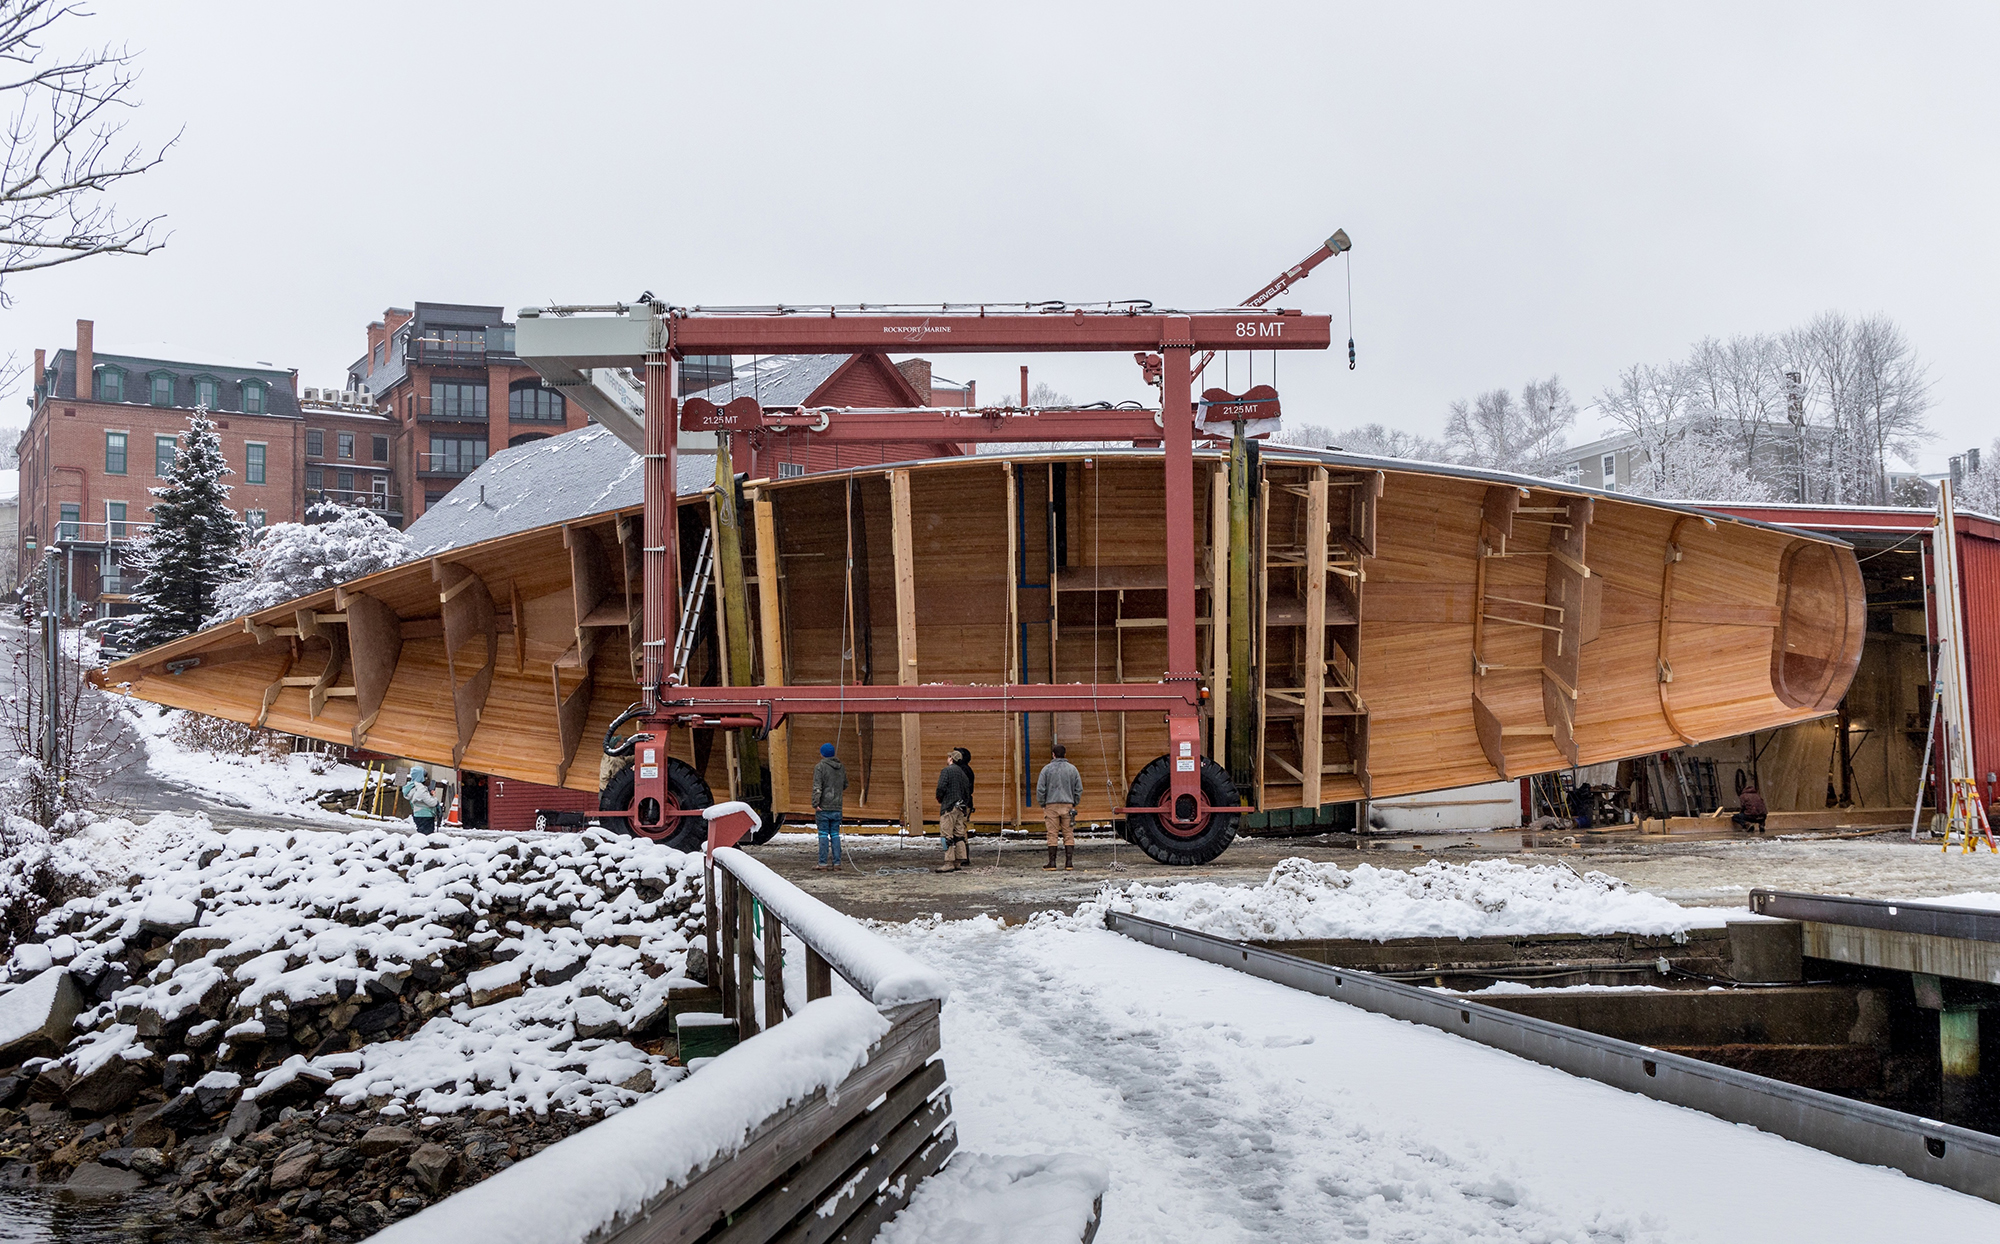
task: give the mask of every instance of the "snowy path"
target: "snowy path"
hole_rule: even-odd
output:
[[[1105,931],[1040,925],[1008,930],[977,920],[888,931],[949,975],[956,993],[944,1012],[945,1047],[963,1148],[984,1153],[1081,1152],[1105,1158],[1113,1169],[1100,1241],[1436,1240],[1829,1241],[1995,1231],[2000,1207],[1515,1059],[1485,1048],[1141,945]]]

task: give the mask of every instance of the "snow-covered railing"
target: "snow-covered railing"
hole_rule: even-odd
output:
[[[942,1002],[948,993],[941,975],[872,931],[801,890],[756,859],[733,847],[714,850],[707,892],[710,980],[719,983],[724,1015],[736,1020],[740,1039],[785,1019],[794,1005],[830,995],[832,974],[837,973],[859,994],[881,1009],[921,1001]],[[788,929],[804,949],[804,999],[787,995],[785,973],[768,967],[783,960],[783,934]],[[762,976],[762,998],[757,997],[756,982]]]
[[[487,1244],[741,1244],[865,1242],[906,1206],[923,1180],[941,1169],[957,1148],[938,1024],[945,987],[939,975],[873,932],[795,887],[740,850],[715,849],[708,865],[709,980],[719,985],[726,1014],[737,1021],[739,1044],[658,1094],[372,1237],[382,1243],[463,1240]],[[804,988],[786,992],[787,933],[795,950],[792,967]],[[836,972],[858,996],[832,993]]]

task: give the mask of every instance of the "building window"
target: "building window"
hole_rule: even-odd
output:
[[[372,461],[385,464],[389,459],[389,437],[385,435],[375,435],[371,437]]]
[[[245,511],[246,524],[253,532],[262,529],[266,524],[267,512],[263,509],[250,509]]]
[[[178,440],[173,436],[155,436],[156,478],[167,478],[173,468]]]
[[[454,475],[468,474],[486,460],[488,446],[483,438],[453,438],[434,436],[430,438],[429,470]]]
[[[58,530],[58,539],[62,541],[76,541],[80,536],[80,505],[64,503],[59,506],[60,520]]]
[[[314,466],[306,468],[306,488],[310,491],[317,492],[323,490],[324,468]]]
[[[355,476],[354,472],[350,470],[342,470],[337,473],[338,488],[343,493],[351,494],[354,490]]]
[[[516,381],[509,389],[509,416],[511,420],[563,422],[565,418],[565,401],[561,394],[543,386],[539,380]]]
[[[123,432],[106,432],[105,437],[105,470],[107,474],[122,475],[127,474],[127,434]]]
[[[543,439],[548,439],[549,433],[535,432],[513,436],[508,443],[508,447],[513,448]]]
[[[1563,471],[1563,478],[1565,482],[1573,485],[1580,484],[1581,476],[1581,463],[1573,463],[1566,466]]]
[[[353,461],[355,454],[355,435],[351,432],[342,431],[337,433],[337,455],[340,460]]]
[[[265,414],[265,387],[258,381],[245,381],[242,385],[243,411],[247,414]]]
[[[218,406],[218,382],[211,379],[196,379],[195,384],[195,400],[197,407],[214,411]]]
[[[124,378],[123,372],[115,368],[104,367],[96,369],[95,386],[95,393],[98,400],[106,402],[124,402],[123,384]]]
[[[246,444],[246,484],[264,484],[266,480],[266,446],[258,443]]]
[[[378,508],[386,508],[389,481],[387,475],[377,474],[372,478],[371,485],[372,492]]]
[[[484,328],[427,328],[418,340],[421,351],[429,353],[458,354],[482,354],[486,347],[486,334]]]
[[[106,511],[107,541],[121,541],[129,538],[126,521],[128,512],[127,503],[123,501],[106,501]]]
[[[1601,462],[1601,472],[1604,480],[1607,485],[1615,483],[1616,475],[1615,469],[1616,465],[1615,455],[1602,455]]]
[[[320,458],[324,456],[324,432],[319,429],[307,429],[306,434],[306,456],[313,458]]]
[[[168,374],[156,374],[151,377],[150,402],[153,406],[170,407],[174,405],[174,378]]]
[[[483,384],[433,381],[431,387],[432,417],[484,420],[487,416],[487,386]]]

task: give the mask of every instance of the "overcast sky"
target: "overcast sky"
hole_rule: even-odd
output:
[[[193,3],[99,0],[73,38],[130,40],[144,68],[134,134],[186,133],[163,167],[120,193],[129,211],[166,213],[171,243],[148,259],[104,259],[10,281],[4,344],[23,353],[73,344],[73,320],[93,318],[101,351],[166,340],[188,353],[297,367],[302,385],[339,384],[383,307],[423,300],[505,304],[631,299],[645,289],[682,304],[1145,298],[1184,308],[1235,303],[1341,226],[1351,234],[1356,372],[1337,351],[1282,360],[1287,416],[1338,426],[1377,421],[1436,434],[1453,399],[1555,372],[1584,400],[1633,362],[1667,360],[1704,335],[1783,329],[1823,310],[1894,316],[1932,366],[1937,431],[1923,467],[2000,432],[1988,391],[1996,329],[1996,12],[1976,5],[1338,5],[1010,3],[940,5]],[[1009,392],[1020,361],[1076,399],[1142,396],[1137,370],[1124,360],[936,358],[937,373]],[[1334,263],[1283,301],[1346,322],[1345,273]]]

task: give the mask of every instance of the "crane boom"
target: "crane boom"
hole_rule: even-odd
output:
[[[1247,307],[1259,307],[1264,306],[1302,280],[1323,262],[1340,253],[1351,250],[1351,242],[1343,228],[1338,230],[1303,260],[1283,272],[1240,305]],[[1191,366],[1191,375],[1197,380],[1217,352],[1209,350],[1195,358]]]

